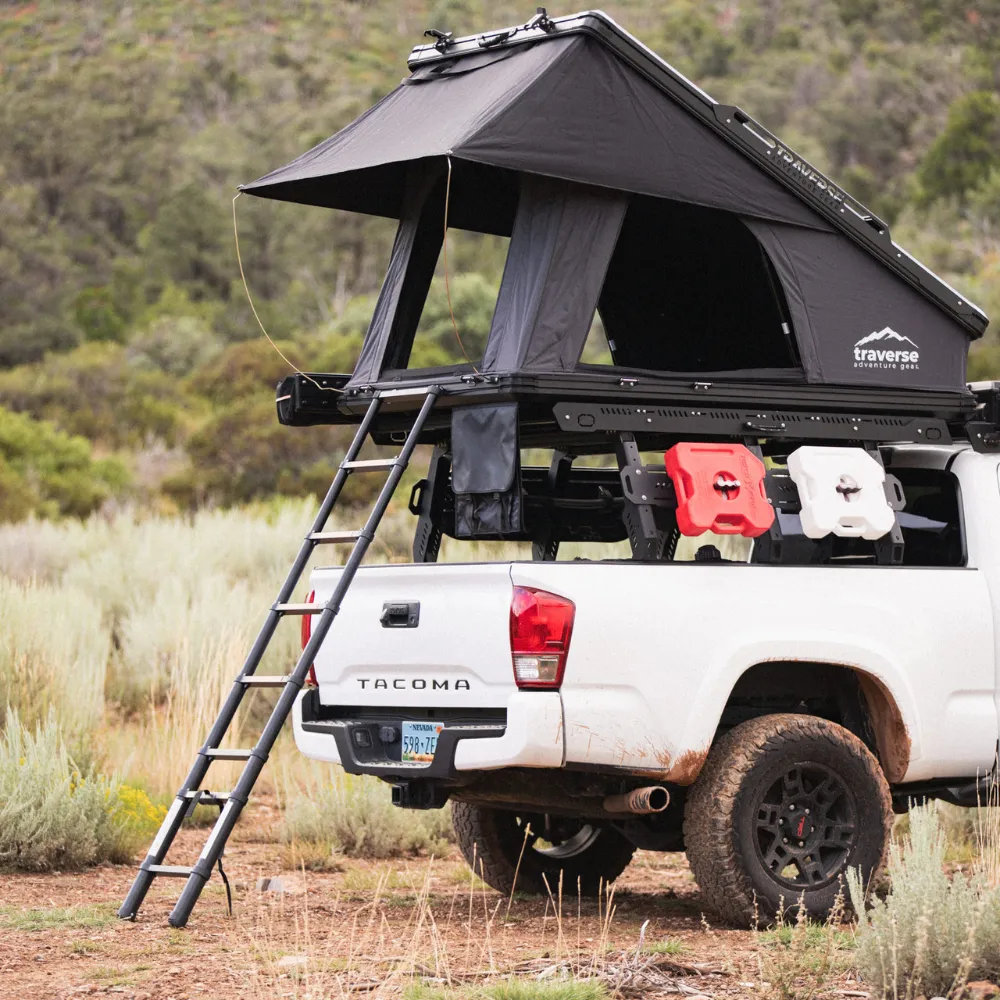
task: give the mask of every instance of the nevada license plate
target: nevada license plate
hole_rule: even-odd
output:
[[[441,724],[403,721],[402,726],[402,762],[423,762],[428,763],[433,760],[437,745],[439,735],[443,727]]]

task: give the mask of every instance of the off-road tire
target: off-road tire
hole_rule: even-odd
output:
[[[822,918],[831,910],[839,893],[846,894],[846,869],[860,868],[865,884],[882,870],[893,816],[888,786],[878,761],[858,737],[838,724],[820,718],[793,714],[774,714],[750,720],[730,730],[712,747],[702,772],[690,790],[685,807],[684,833],[688,862],[707,905],[727,921],[744,927],[767,921],[781,908],[795,912],[801,898],[809,916]],[[768,868],[767,858],[774,867],[782,864],[782,852],[789,851],[767,832],[778,813],[772,803],[779,783],[783,794],[796,784],[782,776],[798,773],[800,783],[811,768],[814,774],[832,774],[844,791],[831,809],[847,810],[854,821],[837,827],[837,836],[852,842],[832,849],[831,860],[812,869],[815,886],[791,887],[782,878],[808,880],[812,877],[792,862],[778,874]],[[806,829],[806,851],[835,828],[818,826]],[[813,821],[804,817],[799,802],[779,808],[798,808],[792,832]],[[814,855],[804,854],[804,863],[815,865]],[[794,837],[790,849],[803,853]],[[819,811],[827,815],[822,805],[813,809],[813,820]]]
[[[458,844],[469,865],[491,887],[506,895],[516,891],[543,895],[558,894],[561,874],[564,896],[576,896],[578,891],[585,896],[597,896],[622,873],[632,859],[635,847],[617,831],[609,827],[593,827],[594,837],[586,841],[578,852],[564,857],[549,855],[527,843],[523,827],[517,823],[518,812],[452,801],[452,818]]]

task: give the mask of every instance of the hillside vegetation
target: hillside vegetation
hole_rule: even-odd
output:
[[[365,0],[259,5],[240,0],[50,2],[0,7],[0,368],[0,473],[0,519],[87,513],[115,499],[168,511],[324,489],[343,445],[342,433],[323,428],[285,430],[274,421],[272,386],[289,368],[262,338],[246,302],[236,263],[230,202],[238,184],[259,176],[344,126],[404,76],[406,53],[429,25],[466,33],[527,19],[533,4]],[[604,9],[715,96],[743,107],[892,223],[895,238],[992,314],[1000,317],[1000,0],[635,0]],[[286,355],[303,369],[351,370],[393,238],[391,222],[244,197],[237,202],[244,264],[261,316]],[[455,238],[451,263],[458,321],[472,344],[486,335],[502,259],[493,241]],[[441,283],[432,290],[419,349],[429,362],[454,356],[454,345]],[[997,322],[973,356],[971,375],[1000,374]]]

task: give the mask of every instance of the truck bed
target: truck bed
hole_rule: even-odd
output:
[[[386,720],[437,718],[448,724],[499,727],[456,742],[455,771],[518,766],[617,769],[683,785],[696,778],[734,684],[751,666],[782,662],[810,672],[820,664],[841,664],[863,672],[869,682],[894,696],[903,725],[873,719],[895,783],[975,773],[992,755],[996,737],[992,610],[984,574],[973,568],[771,566],[730,563],[573,562],[370,566],[361,570],[345,600],[342,613],[316,660],[318,722],[303,730],[301,706],[296,715],[296,735],[304,752],[330,760],[342,759],[329,734],[343,720],[371,712]],[[564,678],[559,691],[518,690],[513,678],[508,626],[513,586],[536,588],[571,599],[577,607]],[[382,623],[386,606],[419,606],[419,621],[405,627]],[[341,570],[327,567],[312,574],[317,601],[326,601]],[[390,760],[359,768],[384,775],[394,770]]]

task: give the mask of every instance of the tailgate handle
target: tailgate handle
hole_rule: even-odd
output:
[[[383,628],[415,628],[419,625],[420,602],[384,602],[380,620]]]

